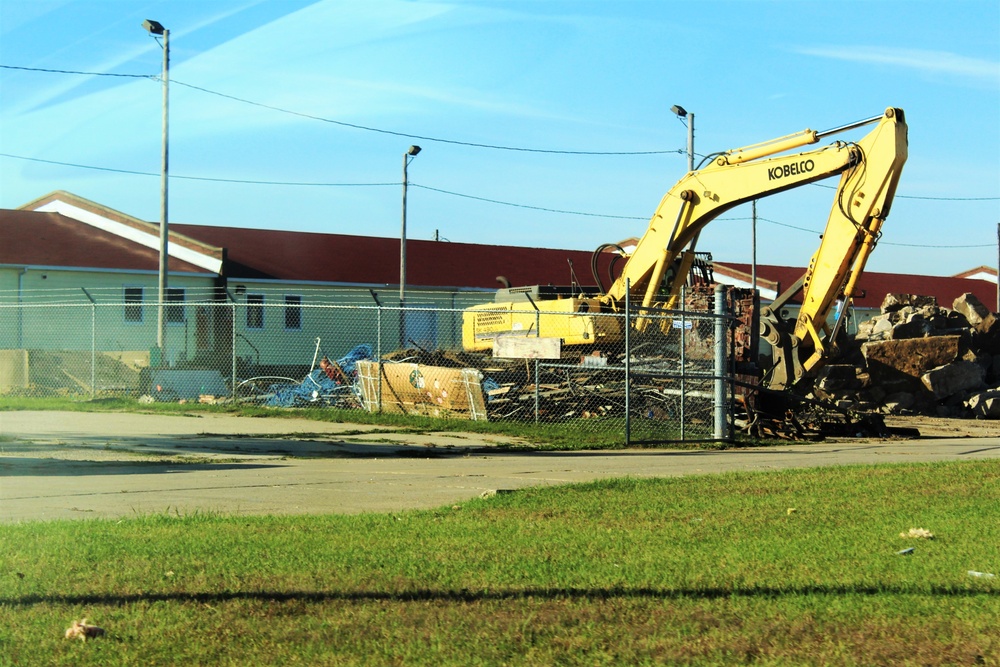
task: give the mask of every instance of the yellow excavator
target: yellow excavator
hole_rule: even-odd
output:
[[[761,312],[761,335],[772,347],[772,368],[767,371],[767,385],[777,390],[792,385],[826,361],[842,319],[829,326],[828,317],[839,299],[846,306],[839,310],[843,316],[890,209],[907,155],[907,129],[903,109],[889,108],[881,115],[822,132],[808,130],[706,157],[700,168],[686,174],[662,199],[645,232],[609,289],[601,294],[569,294],[552,288],[511,288],[498,292],[497,301],[472,307],[464,311],[463,346],[469,351],[491,350],[495,337],[507,335],[558,337],[564,346],[609,346],[623,341],[621,318],[600,315],[622,312],[627,294],[639,313],[674,309],[695,258],[694,246],[702,229],[725,211],[743,203],[840,175],[832,207],[820,245],[801,279]],[[784,153],[820,142],[823,138],[873,124],[873,129],[857,142],[836,141],[822,148],[791,154]],[[780,317],[781,308],[801,290],[801,306],[794,324]],[[644,332],[657,319],[642,315],[633,322],[637,332]]]

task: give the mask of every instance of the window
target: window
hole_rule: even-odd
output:
[[[124,308],[124,322],[137,323],[143,322],[143,305],[144,287],[129,287],[125,286],[123,294]]]
[[[166,289],[164,312],[164,318],[167,323],[185,323],[185,309],[184,305],[185,299],[185,288],[168,288]]]
[[[294,295],[285,295],[284,299],[285,303],[285,328],[297,330],[302,329],[302,297]]]
[[[246,296],[246,327],[249,329],[260,329],[264,328],[264,310],[265,294],[252,294],[248,293]]]

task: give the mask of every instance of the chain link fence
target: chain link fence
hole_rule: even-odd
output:
[[[480,421],[570,425],[626,442],[730,439],[733,385],[733,321],[722,298],[701,298],[702,305],[715,307],[679,311],[563,312],[548,310],[553,301],[525,301],[523,310],[486,303],[477,309],[432,305],[392,306],[379,303],[315,304],[296,296],[277,298],[225,292],[221,301],[214,297],[165,305],[164,348],[157,347],[157,305],[121,299],[114,302],[0,304],[0,396],[133,397],[145,402],[231,402],[279,407],[313,406]],[[504,334],[482,332],[484,321]]]

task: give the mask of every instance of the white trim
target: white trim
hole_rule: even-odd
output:
[[[971,274],[962,276],[963,279],[979,280],[996,284],[998,280],[998,276],[996,274],[984,270]]]
[[[127,225],[109,219],[60,200],[55,200],[33,210],[41,212],[51,212],[63,215],[152,249],[159,250],[160,245],[159,236],[139,230]],[[176,244],[168,244],[168,254],[173,257],[217,274],[221,273],[222,261],[204,254]]]
[[[714,270],[713,274],[717,282],[735,287],[744,288],[748,289],[752,287],[752,282],[738,279],[730,275]],[[758,282],[758,290],[762,300],[773,301],[777,296],[776,290],[763,288]]]

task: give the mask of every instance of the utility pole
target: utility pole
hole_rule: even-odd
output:
[[[681,105],[672,105],[671,110],[679,119],[686,120],[687,129],[688,131],[687,142],[688,168],[689,172],[694,171],[694,114],[685,110]]]
[[[687,147],[688,157],[688,166],[689,172],[694,171],[694,116],[693,112],[688,112],[687,118],[688,134],[688,143]]]
[[[400,273],[399,296],[400,315],[399,319],[400,333],[400,348],[405,347],[405,289],[407,268],[406,264],[407,256],[406,252],[407,240],[407,214],[408,164],[421,150],[421,146],[411,145],[403,155],[402,206],[402,213],[400,243]]]
[[[757,228],[757,211],[756,200],[752,200],[752,270],[751,275],[752,289],[757,291],[757,236],[756,232]]]
[[[168,188],[169,148],[168,131],[169,127],[168,116],[169,88],[169,30],[157,21],[147,20],[141,25],[153,36],[163,36],[162,50],[163,54],[162,77],[162,138],[161,161],[161,212],[158,279],[157,336],[157,346],[160,352],[160,365],[166,363],[165,336],[166,323],[165,316],[165,304],[168,285]]]

